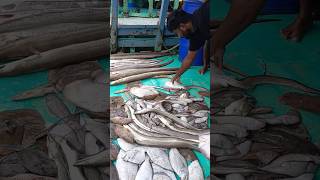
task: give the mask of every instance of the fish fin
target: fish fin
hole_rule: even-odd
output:
[[[263,75],[265,75],[266,77],[267,73],[267,65],[264,60],[261,60],[260,64],[264,71]]]
[[[16,101],[28,99],[38,97],[40,97],[50,93],[54,93],[55,92],[55,88],[51,85],[45,85],[43,86],[37,87],[30,90],[25,91],[12,97],[11,99],[14,101]]]

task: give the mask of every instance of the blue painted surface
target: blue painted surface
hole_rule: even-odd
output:
[[[185,38],[180,38],[179,45],[179,59],[182,63],[188,53],[189,47],[189,40]],[[203,2],[196,0],[192,0],[194,1],[184,1],[184,3],[182,9],[188,13],[192,14],[194,11],[201,7],[202,3]],[[203,47],[201,47],[198,51],[196,56],[194,60],[192,65],[195,66],[202,66],[203,64]]]
[[[179,58],[180,62],[183,62],[184,59],[188,53],[189,47],[189,40],[185,38],[180,38],[179,41],[180,46],[179,47]],[[198,51],[194,60],[192,64],[192,66],[202,66],[203,64],[203,47],[201,47]]]

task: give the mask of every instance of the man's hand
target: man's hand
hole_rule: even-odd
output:
[[[181,77],[176,74],[171,80],[172,84],[173,83],[176,81]]]
[[[224,56],[225,48],[214,48],[213,51],[213,59],[210,59],[214,61],[212,62],[220,69],[222,69],[223,65],[223,60]]]

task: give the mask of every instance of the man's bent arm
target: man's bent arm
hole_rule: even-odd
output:
[[[256,19],[256,17],[262,8],[263,8],[265,0],[233,0],[228,14],[217,30],[214,34],[213,48],[223,48],[230,42],[240,33]]]
[[[180,68],[178,69],[176,74],[172,80],[172,82],[176,81],[187,69],[189,69],[192,64],[193,61],[196,55],[197,51],[188,51],[188,53],[186,57],[184,59],[182,64]]]

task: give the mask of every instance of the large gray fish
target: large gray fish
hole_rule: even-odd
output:
[[[19,145],[27,146],[31,145],[35,143],[38,135],[45,129],[44,122],[43,118],[41,117],[40,113],[32,109],[18,109],[5,111],[0,112],[0,122],[1,127],[0,132],[2,138],[0,138],[0,144],[16,143]],[[18,135],[20,137],[14,137]]]
[[[191,163],[188,167],[189,174],[189,178],[187,179],[192,180],[204,180],[204,177],[203,172],[198,160],[196,160],[192,162]]]
[[[42,52],[72,44],[85,42],[105,38],[105,34],[108,29],[104,24],[86,24],[68,23],[63,24],[57,24],[38,28],[6,33],[0,34],[1,43],[0,44],[0,57],[1,61],[6,60],[17,59],[33,55]]]
[[[291,178],[283,178],[279,180],[313,180],[315,175],[311,173],[309,174],[304,174],[297,177]]]
[[[47,176],[56,177],[57,175],[57,168],[55,162],[49,158],[47,154],[43,152],[38,150],[28,149],[24,149],[24,150],[17,153],[19,158],[21,161],[24,167],[25,167],[32,173],[40,175]]]
[[[175,180],[177,179],[173,171],[168,170],[161,167],[153,163],[152,162],[153,173],[156,174],[164,174],[170,178],[171,180]]]
[[[141,165],[146,159],[147,158],[146,155],[146,147],[141,146],[137,146],[139,147],[136,147],[125,152],[125,153],[122,157],[123,160],[129,162]]]
[[[171,178],[167,175],[164,173],[158,173],[154,174],[152,179],[155,180],[171,180]]]
[[[143,162],[138,171],[136,176],[135,180],[152,180],[153,178],[153,172],[149,157],[146,157],[145,161]]]
[[[288,175],[294,177],[299,176],[305,173],[314,173],[316,166],[314,165],[318,165],[320,162],[320,157],[318,156],[309,155],[305,154],[287,154],[282,156],[281,156],[273,161],[268,165],[259,169],[269,172],[280,174]],[[313,164],[314,168],[310,168]]]
[[[187,162],[186,161],[183,156],[179,153],[178,149],[174,148],[171,148],[169,152],[169,157],[171,165],[176,174],[183,180],[187,180],[189,175],[188,170]]]
[[[173,170],[171,165],[170,162],[168,154],[162,149],[158,148],[155,148],[149,147],[146,152],[147,152],[148,155],[153,164],[155,164],[163,168],[171,171]]]
[[[38,179],[45,180],[61,180],[53,177],[43,176],[42,176],[34,174],[26,173],[21,174],[15,175],[11,177],[0,177],[0,180],[34,180]]]
[[[248,134],[246,130],[242,127],[238,125],[232,124],[212,124],[211,127],[211,131],[209,132],[216,134],[221,134],[225,135],[230,136],[241,138],[246,137]]]
[[[99,139],[99,141],[103,143],[105,147],[105,148],[109,147],[109,143],[107,139],[108,139],[109,133],[109,127],[107,123],[105,123],[99,122],[93,119],[87,118],[85,119],[86,125],[85,123],[85,128],[92,133],[95,137]]]
[[[108,102],[107,94],[109,93],[109,89],[107,85],[103,84],[95,83],[92,80],[88,79],[82,79],[84,80],[73,81],[75,82],[69,84],[63,89],[63,93],[64,97],[75,105],[90,112],[97,113],[101,114],[101,116],[105,117],[108,110]]]
[[[234,145],[227,137],[220,134],[212,134],[214,133],[210,134],[210,141],[211,145],[215,147],[229,149],[234,148]]]
[[[126,152],[126,151],[130,151],[129,150],[134,148],[138,146],[135,144],[128,143],[128,142],[121,138],[117,138],[117,142],[121,149]]]
[[[68,167],[70,174],[70,180],[86,180],[82,173],[80,168],[75,166],[74,167],[74,162],[75,164],[79,156],[77,152],[71,149],[64,139],[57,137],[55,137],[55,138],[60,145],[66,158]]]
[[[48,108],[50,113],[57,117],[59,121],[60,120],[62,119],[64,123],[61,123],[57,122],[55,127],[52,128],[48,133],[57,136],[64,137],[69,145],[78,152],[84,154],[85,150],[85,131],[83,127],[81,125],[79,116],[75,115],[72,115],[68,108],[57,95],[53,94],[50,94],[45,97],[47,108]]]
[[[245,177],[240,174],[228,174],[230,175],[226,175],[226,180],[245,180]]]
[[[63,151],[57,142],[55,142],[55,140],[53,137],[49,136],[47,137],[48,151],[49,157],[53,159],[54,160],[57,167],[58,174],[57,178],[59,179],[57,180],[69,180],[69,170],[67,165],[67,161],[64,153],[63,152]]]
[[[116,164],[116,168],[118,172],[119,178],[119,180],[135,180],[136,174],[137,176],[138,169],[138,165],[136,164],[124,161],[121,157],[123,156],[125,152],[123,150],[119,150],[121,151],[119,152]]]
[[[235,124],[240,126],[248,130],[258,130],[264,127],[265,127],[266,124],[263,122],[257,119],[251,117],[233,116],[214,116],[212,122],[220,124]]]
[[[49,70],[48,75],[48,83],[47,85],[43,85],[21,93],[13,97],[12,100],[22,100],[30,98],[39,97],[43,96],[50,93],[54,93],[62,91],[66,85],[74,81],[82,79],[87,79],[91,77],[91,74],[97,70],[101,69],[101,67],[97,61],[88,61],[77,64],[75,64],[64,66],[65,67]]]
[[[0,76],[13,76],[39,71],[55,68],[70,64],[83,62],[94,59],[98,59],[106,56],[106,52],[108,48],[109,39],[101,39],[87,42],[74,44],[46,51],[39,54],[30,56],[26,58],[16,61],[7,63],[1,65],[0,72]]]
[[[0,29],[0,33],[9,32],[25,29],[32,28],[49,25],[54,24],[64,23],[68,23],[72,22],[74,23],[97,22],[103,22],[107,23],[109,20],[109,8],[82,8],[80,9],[59,9],[43,11],[20,12],[7,14],[7,16],[3,16],[0,21],[1,28]]]

